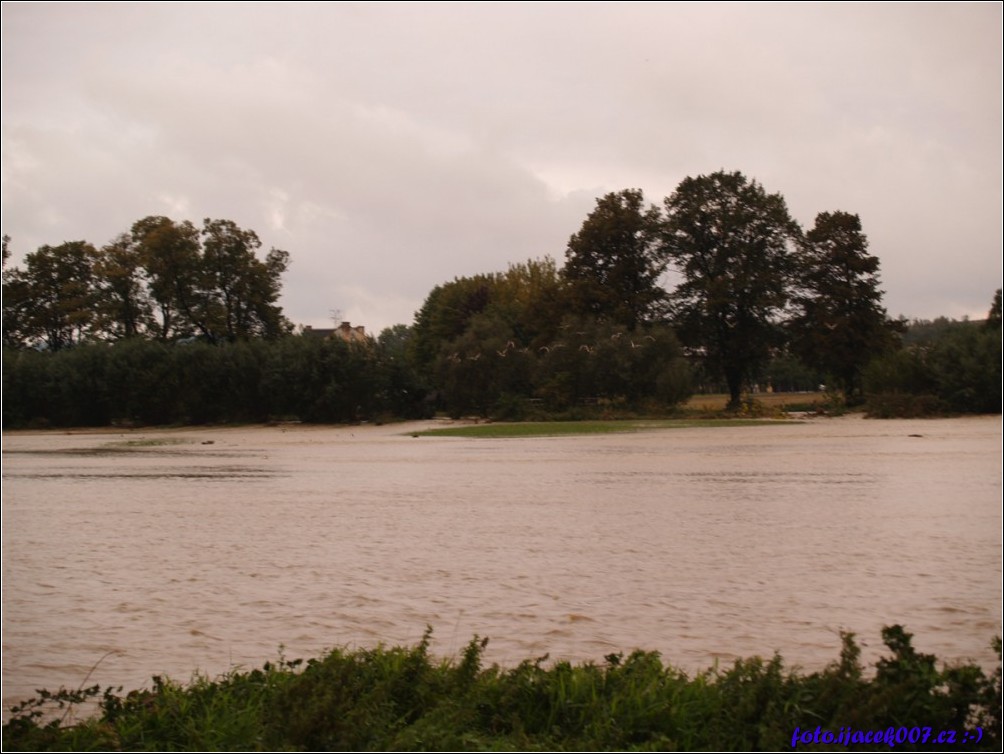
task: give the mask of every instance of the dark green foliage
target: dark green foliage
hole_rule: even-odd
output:
[[[496,321],[479,316],[463,336],[451,342],[438,361],[438,384],[442,385],[444,406],[454,417],[472,413],[513,420],[532,417],[534,411],[549,415],[585,407],[602,411],[603,407],[638,408],[666,411],[686,399],[691,393],[690,373],[674,335],[668,327],[657,325],[639,328],[632,333],[621,326],[593,319],[572,317],[564,319],[554,339],[534,348],[517,344],[512,333]]]
[[[936,383],[925,363],[922,352],[912,349],[903,349],[871,362],[864,371],[863,378],[869,415],[881,418],[899,416],[907,418],[942,412],[945,405],[936,397]]]
[[[882,630],[889,654],[878,661],[874,674],[865,674],[859,663],[860,652],[852,634],[844,634],[840,659],[820,672],[806,674],[786,669],[781,658],[737,660],[730,668],[708,670],[693,677],[664,664],[657,652],[607,655],[605,665],[558,663],[545,668],[546,656],[508,669],[481,666],[487,640],[475,636],[457,661],[438,661],[429,656],[430,629],[415,648],[338,649],[307,663],[283,660],[249,672],[234,671],[214,681],[197,676],[187,687],[155,676],[152,688],[120,695],[121,689],[45,692],[15,708],[3,730],[3,750],[741,750],[790,750],[795,729],[840,731],[843,727],[866,731],[929,726],[933,731],[982,732],[982,739],[968,750],[999,751],[1001,739],[1001,668],[988,677],[978,666],[966,665],[938,668],[934,657],[917,652],[901,626]],[[99,714],[83,722],[69,725],[70,708],[87,701],[99,703]],[[797,748],[846,750],[846,746],[801,745]],[[914,750],[939,747],[903,744],[896,749]]]
[[[897,346],[896,323],[889,321],[881,302],[878,276],[879,260],[867,253],[868,245],[858,216],[843,212],[819,213],[812,229],[807,232],[801,244],[797,290],[794,300],[796,311],[788,325],[792,338],[792,349],[805,363],[829,376],[827,382],[835,382],[848,401],[857,400],[861,390],[861,371],[871,359]]]
[[[384,360],[384,353],[369,343],[361,344],[347,343],[336,339],[324,340],[307,337],[294,337],[281,340],[268,349],[262,368],[261,399],[272,417],[296,418],[308,422],[349,422],[374,419],[391,411],[386,380],[389,368]],[[418,401],[421,396],[415,391],[413,400]]]
[[[1002,321],[1002,289],[998,288],[995,293],[987,318],[984,325],[986,329],[994,330],[1000,333]]]
[[[978,413],[1001,413],[1002,381],[1001,365],[1002,349],[1000,330],[971,327],[931,348],[925,355],[925,362],[933,375],[937,388],[937,394],[953,412]]]
[[[82,241],[42,247],[26,257],[24,269],[7,267],[10,240],[4,237],[4,427],[266,421],[273,419],[336,422],[429,416],[438,411],[504,419],[589,418],[672,411],[698,385],[703,392],[728,391],[730,412],[742,412],[742,391],[770,385],[779,390],[813,389],[822,382],[839,386],[857,402],[864,387],[871,416],[1001,411],[1000,289],[982,326],[945,320],[913,324],[904,336],[905,352],[889,353],[905,323],[888,321],[879,299],[876,258],[869,255],[857,215],[822,212],[804,239],[780,194],[771,194],[739,172],[721,172],[685,179],[666,201],[664,215],[635,188],[603,196],[568,244],[564,270],[548,257],[510,266],[505,272],[461,277],[432,289],[411,327],[399,325],[364,345],[295,337],[276,302],[290,255],[274,248],[261,261],[258,235],[227,220],[205,219],[202,229],[158,215],[144,218],[100,250]],[[658,284],[670,260],[684,278],[671,294]]]
[[[473,317],[483,311],[488,306],[496,276],[480,275],[472,278],[459,278],[450,283],[435,287],[429,294],[421,310],[416,313],[413,342],[412,346],[416,361],[421,367],[426,367],[434,361],[441,350],[442,344],[456,339],[464,333]]]
[[[181,384],[180,377],[175,368],[175,348],[160,342],[132,339],[102,349],[109,363],[106,369],[107,390],[112,399],[112,407],[110,419],[113,423],[146,425],[167,424],[176,421],[181,409]]]
[[[956,335],[962,331],[978,326],[976,322],[967,319],[957,320],[944,317],[938,317],[933,320],[914,320],[904,323],[904,332],[902,336],[903,347],[928,347]]]
[[[94,331],[114,340],[136,338],[154,330],[154,322],[152,301],[144,280],[144,260],[141,251],[128,234],[123,234],[98,251],[94,262],[95,304],[96,324]]]
[[[56,351],[82,343],[148,337],[166,341],[197,336],[209,342],[280,337],[293,329],[277,304],[283,274],[289,265],[289,253],[271,248],[263,261],[256,257],[261,243],[254,231],[241,229],[230,220],[205,220],[201,233],[189,222],[178,223],[166,217],[152,216],[134,223],[131,229],[100,250],[83,241],[41,247],[25,257],[24,269],[6,268],[7,252],[5,247],[3,282],[4,346],[10,348],[43,348]]]
[[[3,270],[4,345],[17,346],[27,342],[38,343],[51,350],[63,349],[87,339],[95,321],[96,297],[94,286],[94,267],[97,253],[93,246],[84,241],[74,241],[54,247],[46,245],[26,256],[24,269],[12,268]]]
[[[372,343],[360,344],[293,336],[273,341],[257,339],[212,345],[202,342],[174,345],[134,338],[111,344],[93,344],[52,352],[3,350],[4,427],[85,426],[262,422],[277,419],[297,419],[309,422],[347,422],[419,415],[424,393],[407,364],[397,360],[394,351]]]
[[[556,341],[540,348],[534,378],[534,393],[551,410],[560,410],[590,402],[603,406],[641,406],[646,403],[667,409],[685,400],[691,393],[690,373],[673,330],[664,325],[643,326],[632,332],[614,323],[580,318],[568,318],[563,323]]]
[[[826,383],[825,376],[818,371],[807,366],[796,357],[788,353],[782,353],[775,356],[763,369],[763,381],[769,384],[775,392],[802,392],[817,391],[820,385]]]
[[[943,413],[1000,413],[1002,408],[1002,349],[1000,329],[992,325],[992,318],[982,325],[970,321],[954,322],[943,318],[929,323],[915,323],[905,332],[905,348],[874,361],[864,370],[863,377],[869,414],[875,416],[919,416]]]
[[[672,314],[682,343],[702,353],[707,366],[724,377],[730,396],[730,409],[737,410],[743,386],[754,380],[775,349],[783,343],[782,315],[789,299],[796,268],[794,242],[801,234],[780,194],[768,194],[758,182],[748,180],[742,173],[720,171],[710,175],[684,179],[672,196],[665,199],[664,251],[684,278],[671,297]]]
[[[629,189],[616,193],[610,193],[597,200],[596,207],[583,224],[580,230],[570,238],[566,252],[566,264],[561,274],[568,284],[567,296],[571,313],[589,317],[606,319],[632,330],[659,317],[663,312],[667,295],[658,282],[667,267],[666,255],[659,242],[662,218],[659,209],[653,205],[645,206],[642,190]]]
[[[664,412],[687,398],[691,390],[690,372],[672,330],[663,324],[645,322],[639,314],[622,321],[612,312],[562,315],[562,302],[569,300],[568,281],[560,279],[550,259],[512,266],[504,273],[461,278],[433,290],[417,317],[410,346],[418,371],[437,396],[436,406],[454,416],[474,414],[512,420],[582,411],[602,415],[605,406]]]
[[[50,360],[49,355],[30,350],[22,351],[4,348],[2,353],[3,365],[2,371],[3,419],[3,427],[47,426],[49,420],[49,389],[46,383],[50,370]]]
[[[553,260],[546,258],[510,266],[506,272],[479,275],[461,278],[434,288],[417,314],[409,348],[416,364],[421,370],[430,370],[439,358],[450,353],[450,345],[473,327],[477,318],[487,321],[491,330],[502,339],[503,346],[510,340],[521,347],[534,349],[553,338],[567,305],[563,285]]]
[[[394,418],[427,418],[429,414],[425,401],[428,390],[428,383],[421,379],[411,359],[411,343],[414,332],[412,327],[400,324],[381,332],[376,342],[374,358],[375,372],[368,377],[375,404],[374,417],[377,421]]]
[[[280,278],[289,265],[289,252],[272,248],[267,254],[265,261],[258,260],[256,255],[261,243],[254,231],[241,229],[230,220],[213,220],[206,218],[203,229],[202,280],[204,307],[202,314],[205,323],[199,326],[211,340],[225,339],[231,342],[256,337],[275,338],[289,331],[289,325],[276,303],[281,287]]]
[[[289,746],[302,750],[356,750],[368,748],[375,728],[390,739],[428,713],[447,689],[442,672],[436,672],[427,654],[431,631],[427,631],[421,642],[415,648],[380,648],[352,653],[335,650],[322,659],[309,661],[304,671],[288,683],[283,694],[265,713],[266,728],[273,733],[273,742],[277,748]]]

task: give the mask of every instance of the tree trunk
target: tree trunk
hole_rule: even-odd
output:
[[[726,368],[725,374],[729,392],[729,401],[726,407],[726,411],[731,412],[737,412],[741,406],[741,393],[742,385],[741,370],[730,368]]]

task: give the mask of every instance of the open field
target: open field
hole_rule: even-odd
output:
[[[790,410],[801,411],[808,410],[813,405],[822,406],[826,402],[827,394],[820,392],[775,392],[771,393],[760,393],[744,395],[744,399],[750,398],[767,408],[775,408],[779,410]],[[724,410],[729,398],[728,394],[698,394],[693,396],[684,404],[684,408],[690,410],[717,411]]]

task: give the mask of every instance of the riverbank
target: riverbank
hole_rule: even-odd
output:
[[[802,418],[805,414],[825,415],[830,404],[826,393],[761,393],[748,396],[744,402],[745,410],[739,414],[725,412],[728,396],[724,394],[701,394],[693,396],[669,415],[657,413],[650,415],[633,411],[622,411],[614,407],[581,407],[571,414],[558,417],[541,415],[541,420],[553,420],[566,425],[602,423],[612,421],[710,421],[733,422],[756,417],[784,418],[788,413]],[[214,423],[161,425],[121,424],[98,426],[43,426],[4,428],[3,435],[60,433],[118,434],[156,430],[167,431],[214,429],[317,427],[325,428],[394,426],[418,424],[433,426],[491,422],[483,417],[456,419],[441,416],[418,420],[385,420],[381,422],[329,423],[303,422],[298,420],[276,421],[264,423]]]
[[[600,664],[547,663],[547,658],[527,659],[509,670],[482,663],[487,640],[475,636],[456,660],[436,660],[429,651],[431,629],[416,646],[348,651],[337,649],[310,661],[281,659],[252,671],[235,671],[213,680],[198,676],[186,685],[156,676],[151,687],[122,693],[118,688],[46,693],[19,707],[3,729],[3,751],[90,750],[131,751],[204,750],[210,751],[435,750],[846,750],[848,745],[877,743],[899,750],[943,749],[953,743],[969,750],[999,751],[1001,736],[1000,639],[995,640],[999,667],[990,676],[974,665],[941,666],[934,656],[918,652],[902,626],[883,628],[884,656],[866,671],[859,662],[860,650],[852,634],[843,634],[840,655],[822,671],[807,674],[785,666],[781,657],[744,659],[691,676],[667,664],[654,652],[612,653]],[[69,722],[73,706],[90,699],[99,701],[99,713],[83,721]]]

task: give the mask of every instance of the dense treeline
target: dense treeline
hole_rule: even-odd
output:
[[[202,229],[163,217],[146,217],[100,250],[82,241],[42,247],[25,258],[24,268],[7,267],[8,239],[4,238],[4,426],[249,421],[289,418],[317,422],[423,416],[438,411],[513,419],[632,411],[664,413],[698,390],[725,392],[734,411],[744,391],[810,389],[824,383],[851,405],[866,405],[874,415],[1001,411],[1000,290],[986,324],[908,324],[888,317],[881,303],[877,258],[871,255],[858,215],[823,211],[806,232],[790,217],[784,199],[734,171],[685,179],[661,207],[648,204],[638,189],[605,194],[568,243],[563,267],[548,256],[509,266],[508,270],[458,278],[432,288],[412,325],[399,325],[360,345],[296,335],[277,302],[289,254],[273,248],[261,261],[259,237],[227,220],[205,220]],[[661,285],[669,268],[681,277],[673,291]]]
[[[645,322],[628,315],[621,319],[576,307],[573,302],[578,291],[567,283],[551,259],[543,259],[512,266],[504,273],[463,278],[434,288],[416,317],[409,349],[417,372],[434,389],[430,399],[454,415],[477,413],[512,419],[524,418],[537,410],[568,414],[585,405],[664,410],[687,398],[691,391],[691,372],[672,327],[662,321]]]
[[[54,352],[4,350],[4,426],[83,426],[260,422],[289,419],[311,422],[349,422],[367,419],[416,416],[422,405],[408,372],[387,348],[300,337],[287,337],[275,341],[253,340],[213,345],[202,342],[179,345],[136,339],[110,345],[91,344]]]
[[[142,338],[170,341],[197,337],[211,343],[256,337],[275,338],[293,329],[276,303],[281,289],[281,276],[289,265],[289,252],[272,248],[261,261],[256,255],[261,243],[254,231],[242,229],[231,221],[206,219],[201,231],[188,221],[179,223],[162,216],[150,216],[135,223],[130,230],[99,249],[85,241],[66,242],[58,246],[43,246],[26,256],[23,268],[6,268],[10,238],[3,237],[4,280],[3,285],[4,346],[12,348],[41,347],[53,352],[84,343]]]
[[[780,656],[746,659],[692,676],[664,663],[655,651],[607,655],[605,665],[558,663],[545,667],[546,657],[525,661],[514,668],[483,667],[482,657],[487,641],[474,638],[456,661],[438,661],[429,654],[429,632],[415,648],[336,649],[318,659],[281,661],[250,671],[236,670],[218,679],[196,678],[187,686],[156,676],[152,687],[120,695],[121,689],[43,692],[15,708],[3,731],[3,751],[95,750],[116,751],[392,751],[549,750],[553,751],[654,750],[710,751],[865,750],[954,750],[1001,751],[1001,668],[989,675],[976,665],[939,667],[935,657],[918,652],[900,625],[882,630],[887,652],[867,674],[859,662],[860,652],[852,634],[844,634],[840,658],[819,673],[786,669]],[[48,710],[65,717],[70,707],[90,699],[100,702],[97,716],[69,726],[43,717]]]
[[[89,344],[56,352],[5,349],[3,353],[4,427],[143,425],[273,421],[342,422],[426,417],[442,406],[455,415],[486,414],[500,419],[616,414],[618,409],[664,411],[687,395],[698,372],[678,357],[679,349],[669,328],[651,328],[652,335],[628,334],[611,326],[565,322],[558,329],[569,343],[565,347],[516,350],[501,340],[477,342],[478,351],[454,351],[434,362],[442,386],[433,391],[414,365],[409,349],[415,342],[411,328],[398,326],[367,345],[294,336],[273,341],[253,340],[213,345],[201,342],[180,345],[137,339],[111,344]],[[1000,332],[976,322],[957,322],[921,346],[909,345],[873,362],[865,372],[866,408],[874,417],[1001,411]],[[769,362],[765,370],[776,390],[813,390],[824,377],[784,355]],[[906,330],[906,338],[927,326],[918,322]]]
[[[907,329],[904,347],[869,362],[864,372],[864,384],[869,414],[876,417],[913,416],[947,413],[1002,413],[1002,339],[1000,313],[1000,290],[998,290],[988,319],[980,322],[953,321],[942,318],[934,323],[916,322]]]

